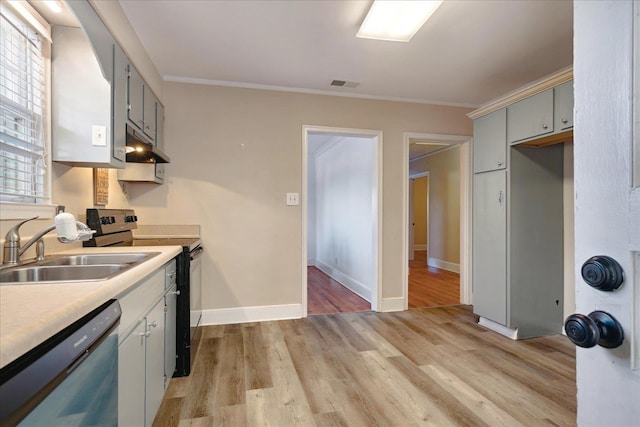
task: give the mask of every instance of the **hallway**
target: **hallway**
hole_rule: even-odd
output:
[[[460,274],[427,266],[427,251],[415,251],[415,260],[409,262],[409,308],[432,307],[455,305],[460,304]],[[334,280],[313,265],[307,268],[308,315],[346,313],[367,311],[371,309],[370,303],[348,289],[338,282]]]
[[[455,305],[460,304],[460,274],[433,267],[427,265],[427,251],[415,251],[415,259],[409,262],[409,308],[428,307]]]

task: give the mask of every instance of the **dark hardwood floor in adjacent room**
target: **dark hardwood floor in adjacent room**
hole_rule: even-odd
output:
[[[327,275],[316,267],[312,266],[307,268],[307,287],[308,315],[325,314],[367,311],[371,309],[370,303],[348,289],[338,282],[332,279]]]
[[[313,316],[303,319],[204,327],[202,340],[190,377],[172,379],[155,422],[155,426],[390,426],[574,426],[576,421],[575,346],[562,335],[515,341],[478,326],[469,306],[451,306],[390,313],[367,312]]]
[[[415,251],[415,259],[409,262],[409,299],[408,304],[409,308],[455,305],[460,303],[460,275],[449,271],[427,266],[427,251]]]

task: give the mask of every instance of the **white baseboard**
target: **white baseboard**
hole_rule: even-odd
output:
[[[414,244],[414,251],[427,251],[428,249],[427,245],[425,244]]]
[[[480,316],[478,323],[479,325],[498,333],[509,338],[513,340],[517,340],[518,331],[516,328],[515,330]]]
[[[438,259],[430,257],[428,259],[428,263],[427,263],[429,266],[438,268],[457,273],[460,273],[460,264],[457,264]]]
[[[303,308],[301,304],[285,304],[283,305],[244,307],[220,309],[215,309],[203,310],[202,317],[202,325],[216,325],[253,322],[279,320],[302,318]]]
[[[315,266],[316,264],[316,259],[314,258],[308,258],[307,261],[307,266]]]
[[[367,301],[371,303],[371,290],[367,286],[353,278],[319,260],[316,260],[316,267],[333,279],[337,281],[350,290],[360,296]]]
[[[395,297],[393,298],[388,298],[382,299],[377,310],[381,312],[405,311],[405,298],[401,297]]]

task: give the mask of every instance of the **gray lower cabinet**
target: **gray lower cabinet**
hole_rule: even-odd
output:
[[[475,174],[473,184],[473,264],[472,268],[474,312],[483,318],[510,329],[518,339],[560,333],[562,329],[563,319],[563,148],[562,144],[543,147],[509,147],[509,169]]]
[[[150,427],[160,406],[164,393],[164,367],[165,350],[164,346],[165,334],[165,311],[164,297],[155,305],[146,317],[147,333],[148,333],[145,352],[145,391],[146,395],[145,402],[145,426]]]
[[[178,295],[176,277],[177,279],[176,263],[173,263],[166,267],[165,278],[165,288],[168,290],[164,298],[165,330],[164,383],[165,389],[168,387],[169,381],[175,372],[177,355],[176,350],[177,330],[176,326],[177,306],[177,297]]]
[[[473,156],[474,172],[477,173],[507,168],[506,143],[506,109],[503,108],[474,120],[473,127]]]
[[[507,257],[506,174],[506,170],[498,170],[474,175],[473,210],[473,265],[472,269],[473,279],[473,305],[475,313],[486,318],[503,325],[507,325]]]
[[[175,366],[176,331],[175,268],[175,261],[172,261],[163,268],[157,271],[118,299],[123,310],[119,330],[118,367],[118,426],[151,426],[162,401],[167,384],[167,358],[171,354]],[[167,271],[174,273],[173,286],[167,289]]]
[[[142,319],[125,339],[120,342],[118,350],[119,359],[118,370],[118,425],[123,426],[144,426],[145,412],[145,339],[146,323]],[[123,363],[124,359],[127,363]]]

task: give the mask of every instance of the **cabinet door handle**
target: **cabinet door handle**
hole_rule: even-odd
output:
[[[146,331],[138,334],[141,336],[147,337],[148,338],[151,334],[152,333],[148,330]]]
[[[566,118],[562,118],[561,121],[563,124],[567,124],[568,123],[568,119]]]
[[[173,294],[177,296],[178,296],[182,293],[180,292],[182,291],[178,290],[174,292],[171,292],[171,294]]]
[[[497,161],[497,166],[502,166],[503,164],[504,163],[500,160]]]
[[[155,328],[155,327],[159,326],[158,325],[156,321],[152,321],[150,324],[150,326]]]
[[[501,207],[503,204],[504,198],[503,191],[501,190],[499,190],[498,195],[498,201]]]
[[[545,131],[546,130],[548,129],[548,125],[547,124],[543,124],[542,127]]]

